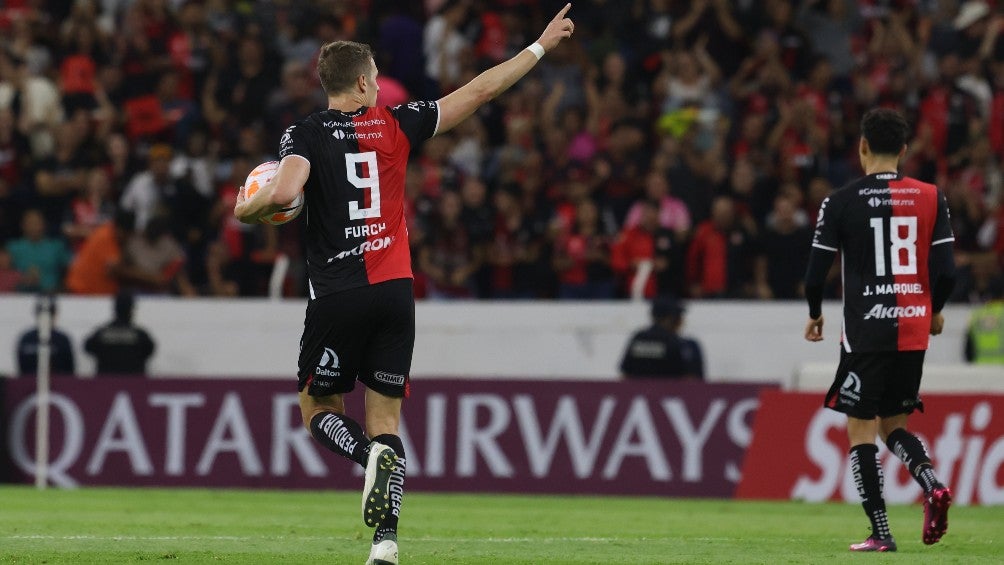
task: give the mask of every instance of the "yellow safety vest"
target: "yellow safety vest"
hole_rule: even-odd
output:
[[[972,340],[974,357],[972,362],[980,364],[1004,364],[1004,301],[992,301],[973,312],[970,327],[970,335]]]

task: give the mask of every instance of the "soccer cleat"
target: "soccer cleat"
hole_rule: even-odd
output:
[[[864,542],[853,544],[849,547],[849,551],[860,552],[895,552],[897,548],[895,541],[892,537],[886,538],[878,538],[874,536],[869,536]]]
[[[924,544],[931,545],[937,543],[948,530],[948,512],[952,499],[950,490],[946,487],[935,488],[924,500],[924,524],[922,538]]]
[[[370,555],[365,565],[398,565],[398,551],[396,534],[391,533],[387,533],[381,541],[372,545]]]
[[[364,522],[368,527],[375,527],[383,521],[390,510],[389,489],[389,481],[392,473],[396,466],[397,456],[392,448],[383,444],[372,442],[366,468],[362,504],[362,511]]]

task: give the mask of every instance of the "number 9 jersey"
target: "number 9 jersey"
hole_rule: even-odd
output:
[[[846,352],[927,350],[932,312],[928,259],[932,245],[951,245],[954,240],[946,200],[935,186],[893,173],[878,173],[866,176],[842,188],[823,201],[819,212],[812,246],[820,250],[835,252],[840,250],[843,287],[843,326],[842,345]]]
[[[395,107],[361,108],[351,114],[331,109],[315,113],[289,127],[280,140],[280,160],[290,156],[306,159],[311,165],[304,191],[307,214],[306,237],[306,257],[310,298],[315,299],[335,292],[401,278],[413,278],[405,212],[405,180],[408,158],[412,148],[436,134],[440,112],[436,102],[412,102]]]

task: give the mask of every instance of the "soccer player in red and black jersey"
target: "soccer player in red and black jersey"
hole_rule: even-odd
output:
[[[907,430],[908,415],[924,408],[918,393],[929,335],[940,335],[943,325],[942,309],[954,285],[953,236],[946,199],[936,187],[898,174],[898,164],[905,152],[908,127],[904,117],[891,109],[874,109],[862,117],[859,156],[866,175],[835,192],[821,203],[804,284],[810,312],[804,338],[813,342],[823,340],[822,294],[825,277],[838,250],[842,255],[843,297],[843,327],[838,372],[825,400],[825,406],[846,414],[852,473],[872,528],[872,535],[862,543],[849,546],[852,551],[896,551],[896,545],[890,531],[882,491],[883,476],[877,457],[876,435],[880,435],[891,451],[900,457],[924,492],[925,510],[922,538],[925,544],[937,543],[947,530],[947,514],[952,494],[938,479],[922,441]]]
[[[377,70],[370,47],[342,40],[322,46],[317,65],[319,79],[328,97],[328,109],[311,115],[289,127],[280,140],[280,163],[273,179],[248,199],[241,190],[234,213],[242,222],[253,223],[281,209],[303,190],[307,210],[306,255],[310,298],[306,313],[298,369],[301,410],[304,422],[314,438],[325,447],[366,467],[362,509],[365,524],[376,529],[368,563],[398,564],[397,530],[406,466],[405,451],[398,433],[402,400],[407,395],[415,334],[413,278],[404,210],[404,190],[407,161],[412,148],[431,136],[450,130],[484,104],[509,88],[534,67],[541,57],[573,33],[574,23],[565,16],[572,5],[568,4],[550,21],[537,41],[512,58],[488,70],[438,101],[418,101],[394,107],[376,107]],[[365,386],[365,429],[345,413],[343,395],[354,389],[356,379]]]

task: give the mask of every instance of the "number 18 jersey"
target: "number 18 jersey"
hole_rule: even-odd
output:
[[[949,244],[954,241],[946,199],[935,186],[893,173],[878,173],[866,176],[836,191],[821,204],[812,246],[823,250],[840,251],[843,288],[843,326],[842,345],[846,351],[907,351],[927,349],[932,311],[928,259],[931,246]]]
[[[408,158],[412,147],[433,136],[438,129],[439,109],[436,102],[412,102],[401,106],[376,108],[362,107],[355,112],[347,113],[331,109],[315,113],[289,127],[280,140],[280,159],[293,156],[305,159],[310,163],[310,173],[304,189],[307,217],[306,236],[306,254],[309,291],[312,299],[344,290],[400,278],[413,278],[405,213],[405,179]]]

